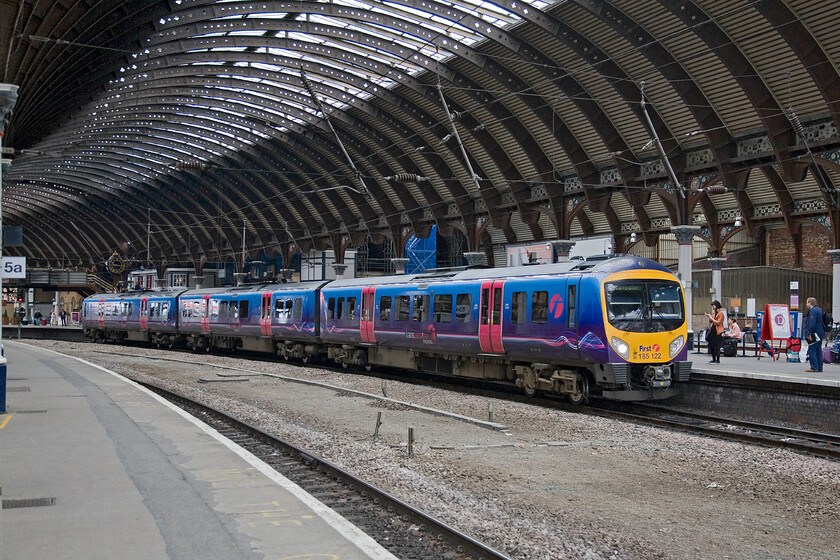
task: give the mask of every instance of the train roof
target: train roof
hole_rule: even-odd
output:
[[[254,283],[237,286],[188,290],[182,294],[185,297],[193,297],[214,294],[243,294],[273,292],[285,292],[283,291],[295,292],[315,290],[327,282],[322,280],[320,281],[312,281],[289,283]]]
[[[463,267],[448,269],[432,269],[422,273],[369,278],[355,278],[332,281],[328,287],[336,288],[375,284],[379,285],[447,281],[454,281],[558,275],[574,273],[599,273],[610,274],[616,272],[642,268],[664,272],[673,273],[670,269],[650,259],[629,255],[591,257],[585,260],[572,260],[558,263],[529,265],[497,268],[479,267]]]
[[[184,292],[187,288],[181,288],[171,289],[161,290],[135,290],[123,292],[106,292],[93,294],[84,299],[95,299],[93,300],[105,299],[116,300],[141,298],[145,297],[150,298],[161,298],[174,297],[178,296]]]

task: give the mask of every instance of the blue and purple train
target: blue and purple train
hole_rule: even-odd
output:
[[[345,366],[385,366],[474,379],[490,379],[514,383],[529,395],[541,392],[567,395],[576,404],[595,396],[621,400],[662,399],[677,394],[679,382],[688,380],[692,362],[687,361],[687,325],[683,289],[674,273],[652,260],[630,256],[509,268],[436,269],[419,274],[300,283],[251,285],[229,288],[96,294],[85,299],[83,307],[84,334],[96,341],[142,341],[165,347],[187,346],[197,351],[246,349],[298,360],[328,359]]]

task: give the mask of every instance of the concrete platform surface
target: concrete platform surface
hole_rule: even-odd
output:
[[[840,364],[834,363],[825,363],[822,372],[807,372],[810,366],[807,359],[803,362],[786,362],[786,353],[781,353],[779,358],[774,361],[765,350],[759,360],[751,349],[746,351],[746,356],[742,356],[740,347],[737,357],[721,357],[721,364],[706,363],[712,358],[707,354],[689,353],[689,360],[693,361],[692,372],[696,373],[784,382],[840,388]]]
[[[106,370],[74,358],[6,340],[5,349],[8,365],[7,415],[0,414],[0,482],[4,507],[0,513],[0,558],[139,559],[278,559],[292,558],[391,559],[395,558],[361,531],[254,457],[194,418],[141,387]]]

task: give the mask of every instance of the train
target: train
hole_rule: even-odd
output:
[[[510,383],[531,397],[539,393],[562,395],[578,405],[594,397],[625,401],[658,400],[675,396],[690,374],[685,296],[680,281],[667,267],[646,258],[623,256],[504,268],[468,267],[430,270],[415,274],[289,283],[263,283],[224,288],[96,293],[83,301],[82,324],[86,336],[95,341],[140,341],[160,347],[188,347],[197,352],[248,350],[306,363],[317,360],[368,371],[378,366],[477,380]]]

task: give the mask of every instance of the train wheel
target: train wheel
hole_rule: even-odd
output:
[[[539,392],[539,390],[535,387],[537,386],[525,386],[524,385],[523,390],[526,396],[530,398],[537,396]]]
[[[572,403],[576,405],[580,405],[588,403],[589,393],[589,388],[588,377],[584,374],[577,374],[581,377],[579,379],[580,387],[581,391],[577,393],[572,393],[568,394],[569,399]]]

